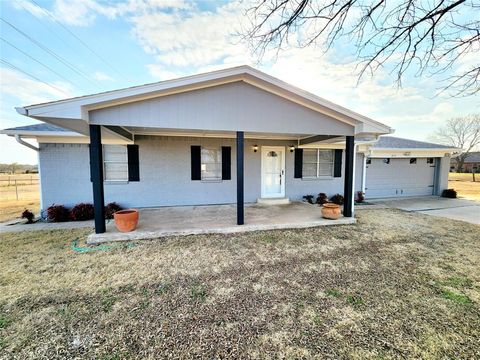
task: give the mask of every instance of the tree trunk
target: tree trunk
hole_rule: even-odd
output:
[[[457,171],[458,173],[462,173],[463,172],[463,168],[465,159],[460,157],[458,157],[456,158],[457,166]]]

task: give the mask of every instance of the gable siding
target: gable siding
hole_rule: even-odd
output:
[[[171,129],[233,131],[260,132],[286,134],[290,133],[299,134],[354,135],[354,127],[334,119],[256,87],[243,82],[236,82],[198,90],[182,93],[96,110],[90,112],[90,120],[91,124],[108,125],[114,125]]]

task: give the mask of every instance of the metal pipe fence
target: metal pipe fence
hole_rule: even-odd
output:
[[[39,189],[39,178],[34,176],[26,177],[25,176],[20,178],[13,178],[9,177],[5,179],[0,179],[0,200],[26,200],[38,197]]]

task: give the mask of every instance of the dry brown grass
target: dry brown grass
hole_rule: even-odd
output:
[[[446,219],[439,222],[433,217],[394,210],[358,210],[359,223],[355,225],[286,231],[270,231],[245,234],[175,237],[137,244],[133,249],[122,245],[112,250],[83,254],[72,253],[70,246],[72,238],[84,238],[89,230],[50,231],[3,234],[0,243],[0,347],[0,358],[167,358],[359,358],[478,358],[480,354],[480,287],[478,226]]]
[[[476,182],[473,182],[472,174],[462,173],[449,173],[449,188],[452,188],[456,190],[459,197],[462,197],[467,199],[480,201],[480,174],[476,174]]]
[[[19,200],[16,200],[16,193],[15,186],[0,186],[0,222],[14,219],[20,217],[22,211],[26,208],[37,214],[39,213],[40,203],[39,185],[18,185],[18,196]]]

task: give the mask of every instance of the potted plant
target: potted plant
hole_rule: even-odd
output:
[[[341,215],[341,210],[340,205],[333,203],[324,203],[321,209],[322,217],[329,219],[335,220],[339,218]]]
[[[344,199],[343,195],[339,194],[334,194],[330,199],[331,202],[338,205],[343,205],[344,201]]]
[[[317,204],[322,205],[328,202],[328,196],[324,193],[319,193],[316,201]]]
[[[129,232],[135,230],[137,226],[139,217],[138,210],[134,209],[127,209],[118,211],[113,214],[114,218],[115,224],[118,230],[122,232]]]
[[[304,201],[308,202],[310,204],[314,204],[313,200],[314,198],[314,196],[312,195],[307,195],[303,196]]]
[[[361,191],[357,191],[357,196],[355,201],[358,203],[363,203],[365,199],[365,193]]]

